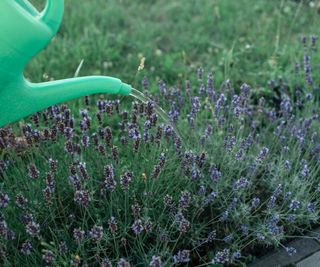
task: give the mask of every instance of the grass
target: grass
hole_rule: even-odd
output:
[[[274,247],[285,248],[291,255],[295,248],[287,248],[285,242],[297,236],[315,239],[319,238],[311,228],[319,223],[319,163],[320,159],[319,138],[319,73],[317,66],[320,57],[316,49],[303,48],[300,41],[302,35],[310,35],[319,33],[317,2],[312,7],[304,2],[270,0],[134,1],[96,0],[86,1],[66,0],[65,20],[57,37],[26,69],[26,76],[36,82],[73,76],[81,60],[85,60],[79,75],[97,74],[115,76],[143,91],[166,110],[179,129],[182,139],[168,130],[168,122],[156,118],[152,104],[130,103],[132,99],[103,96],[90,96],[87,103],[81,99],[50,108],[22,121],[11,128],[0,129],[0,242],[0,263],[4,266],[42,266],[46,263],[53,266],[108,266],[107,259],[115,266],[145,266],[223,266],[246,266],[259,252]],[[311,54],[314,85],[308,85],[305,81],[303,54]],[[141,84],[143,76],[149,76],[149,86],[143,90]],[[166,93],[159,92],[159,79],[166,82]],[[145,70],[137,71],[142,56],[146,58]],[[85,232],[83,238],[75,238],[75,228]],[[202,78],[196,75],[199,66],[206,68]],[[302,71],[293,72],[294,63],[301,63]],[[213,84],[207,82],[210,72],[215,73]],[[28,256],[27,241],[34,247]],[[44,1],[34,1],[40,8]],[[268,85],[268,80],[275,80],[272,86]],[[203,83],[207,91],[200,91]],[[185,80],[191,81],[190,89]],[[112,217],[117,221],[111,226]],[[67,134],[73,127],[73,134]]]
[[[44,81],[45,77],[59,79],[73,76],[78,65],[83,58],[85,62],[80,74],[85,75],[101,74],[118,77],[127,82],[139,86],[140,80],[134,80],[142,54],[146,59],[146,72],[156,75],[170,83],[176,82],[201,66],[205,66],[207,70],[215,72],[218,82],[229,79],[238,84],[246,82],[255,88],[264,88],[268,80],[288,71],[288,67],[297,61],[297,52],[301,35],[319,34],[319,16],[318,1],[314,1],[316,7],[312,8],[307,5],[288,0],[243,0],[233,1],[229,0],[175,1],[133,1],[99,0],[87,1],[67,0],[63,26],[54,42],[29,65],[26,71],[27,76],[34,81]],[[33,2],[44,3],[38,0]]]

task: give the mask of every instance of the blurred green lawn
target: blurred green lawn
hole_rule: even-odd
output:
[[[217,80],[230,79],[237,83],[246,82],[257,87],[265,86],[267,80],[284,72],[288,73],[299,55],[299,40],[302,34],[319,34],[320,24],[320,1],[313,1],[313,6],[289,0],[96,0],[66,0],[66,8],[63,24],[57,37],[50,46],[31,62],[26,71],[26,76],[35,81],[43,81],[49,78],[59,79],[73,76],[82,58],[85,60],[80,75],[100,74],[114,76],[136,86],[142,75],[154,75],[171,83],[178,82],[177,78],[186,78],[190,72],[200,66],[215,72]],[[145,70],[138,78],[136,75],[141,55],[146,58]],[[40,7],[44,5],[45,0],[32,0]]]

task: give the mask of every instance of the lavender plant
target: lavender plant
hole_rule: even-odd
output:
[[[278,99],[258,98],[249,85],[234,86],[229,80],[217,86],[213,75],[200,68],[195,79],[191,77],[186,83],[169,86],[163,81],[159,82],[159,88],[152,88],[149,79],[143,78],[143,87],[152,100],[147,104],[99,98],[95,106],[90,106],[91,98],[85,97],[85,109],[64,105],[51,107],[21,125],[0,129],[0,149],[5,152],[0,161],[0,259],[2,266],[59,266],[174,266],[178,265],[205,266],[216,264],[236,266],[248,261],[258,249],[274,246],[283,247],[291,256],[297,249],[286,246],[286,242],[296,236],[318,239],[311,227],[319,221],[319,164],[320,160],[319,111],[319,73],[313,70],[311,51],[316,51],[316,37],[311,37],[311,50],[304,38],[305,50],[303,78],[305,82],[297,81],[296,93],[282,80],[269,82],[271,88],[278,91]],[[156,103],[166,109],[171,120],[179,128],[181,136],[174,132],[172,124],[160,120],[155,112]]]

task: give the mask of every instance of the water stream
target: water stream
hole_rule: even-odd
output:
[[[181,140],[183,143],[183,140],[179,131],[176,126],[172,123],[169,117],[165,111],[153,101],[149,98],[139,91],[133,88],[130,94],[132,96],[137,99],[146,104],[146,103],[150,102],[154,103],[154,109],[157,115],[159,115],[164,121],[167,125],[169,125]]]

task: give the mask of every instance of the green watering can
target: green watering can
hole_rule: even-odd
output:
[[[106,93],[128,95],[132,92],[132,87],[115,78],[102,76],[96,76],[84,77],[55,81],[36,84],[26,80],[23,75],[23,70],[30,60],[48,45],[57,32],[62,20],[64,9],[64,0],[47,0],[47,5],[43,12],[39,13],[27,0],[0,0],[0,127],[19,120],[27,116],[53,105],[83,96],[99,93]]]

